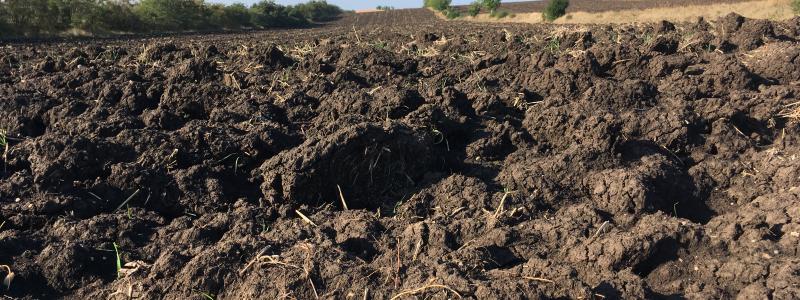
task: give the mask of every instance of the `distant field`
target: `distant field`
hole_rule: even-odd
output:
[[[713,0],[707,1],[685,0],[646,1],[638,0],[572,0],[565,16],[556,20],[554,23],[581,24],[596,24],[642,22],[654,22],[662,20],[666,20],[678,22],[691,20],[700,17],[711,19],[717,18],[733,12],[752,18],[778,20],[788,19],[794,16],[790,4],[790,0]],[[465,17],[460,20],[490,22],[537,23],[542,22],[541,12],[547,1],[532,1],[502,4],[501,8],[512,13],[510,17],[499,19],[490,17],[486,12],[474,17]],[[466,6],[458,6],[459,10],[466,11]]]
[[[668,21],[679,22],[688,21],[701,17],[708,19],[715,19],[733,12],[751,18],[777,20],[785,20],[795,16],[790,7],[791,0],[664,0],[660,1],[646,0],[571,0],[565,16],[558,19],[553,23],[568,24],[597,24]],[[492,18],[484,11],[476,17],[466,16],[467,5],[455,6],[465,16],[455,21],[470,21],[500,23],[542,23],[541,12],[548,1],[528,1],[524,2],[503,3],[500,9],[511,12],[510,16],[502,19]],[[435,17],[441,21],[446,20],[442,14],[426,9],[400,9],[390,12],[383,12],[372,10],[355,11],[354,18],[357,23],[383,24],[387,18],[405,24],[414,24],[423,19]]]
[[[359,14],[364,13],[381,12],[381,10],[375,9],[364,9],[360,10],[355,10],[355,13]]]
[[[727,3],[735,3],[748,2],[752,0],[664,0],[660,1],[646,0],[571,0],[567,12],[602,12],[622,10],[641,9],[668,7],[676,7],[694,5],[703,5]],[[541,12],[549,1],[528,1],[522,2],[502,3],[502,8],[514,13],[520,13]],[[466,11],[467,5],[457,7],[462,11]]]

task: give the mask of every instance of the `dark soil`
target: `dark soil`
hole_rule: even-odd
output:
[[[800,18],[782,22],[752,20],[733,15],[709,23],[604,26],[487,25],[441,21],[421,10],[351,16],[324,28],[243,34],[45,44],[13,44],[0,47],[0,126],[8,131],[0,187],[0,262],[16,273],[9,288],[0,287],[0,296],[8,298],[141,299],[411,299],[613,299],[797,299],[800,292],[800,122],[789,114],[800,100]]]

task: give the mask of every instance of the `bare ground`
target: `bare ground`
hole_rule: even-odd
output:
[[[426,11],[401,11],[350,17],[328,27],[307,30],[72,43],[5,45],[0,52],[0,126],[8,132],[0,192],[0,261],[16,274],[1,294],[6,298],[295,299],[560,299],[643,299],[800,298],[800,217],[798,96],[800,92],[800,19],[778,22],[746,19],[733,14],[712,23],[601,26],[485,25],[439,21]]]

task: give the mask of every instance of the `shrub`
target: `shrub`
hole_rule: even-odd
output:
[[[497,11],[498,7],[500,6],[501,0],[482,0],[483,7],[487,9],[490,13],[491,14]]]
[[[795,14],[800,14],[800,0],[793,0],[792,5],[793,11],[794,9]]]
[[[504,18],[509,16],[510,14],[508,11],[504,10],[497,10],[491,13],[490,12],[490,17],[498,18],[499,19]]]
[[[451,0],[424,0],[424,7],[428,7],[438,11],[443,11],[449,8],[451,3]]]
[[[474,17],[478,15],[480,12],[482,5],[481,3],[477,2],[473,2],[469,7],[467,12],[470,16]]]
[[[551,22],[562,16],[566,13],[566,10],[569,5],[569,0],[551,0],[545,8],[542,15],[544,20]]]
[[[460,12],[455,9],[451,8],[447,8],[446,10],[442,11],[442,12],[448,20],[449,19],[453,19],[461,17],[461,16]]]

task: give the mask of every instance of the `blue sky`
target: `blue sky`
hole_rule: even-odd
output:
[[[361,9],[369,9],[374,8],[379,5],[388,6],[392,6],[396,8],[410,8],[421,7],[423,0],[374,0],[370,1],[358,0],[328,0],[327,2],[338,6],[346,10]],[[242,3],[249,5],[259,0],[206,0],[206,2],[231,4],[232,3]],[[277,0],[274,2],[286,5],[307,2],[307,0]],[[451,4],[455,5],[468,4],[472,2],[472,0],[453,0]],[[505,2],[518,2],[516,1],[502,1]]]

